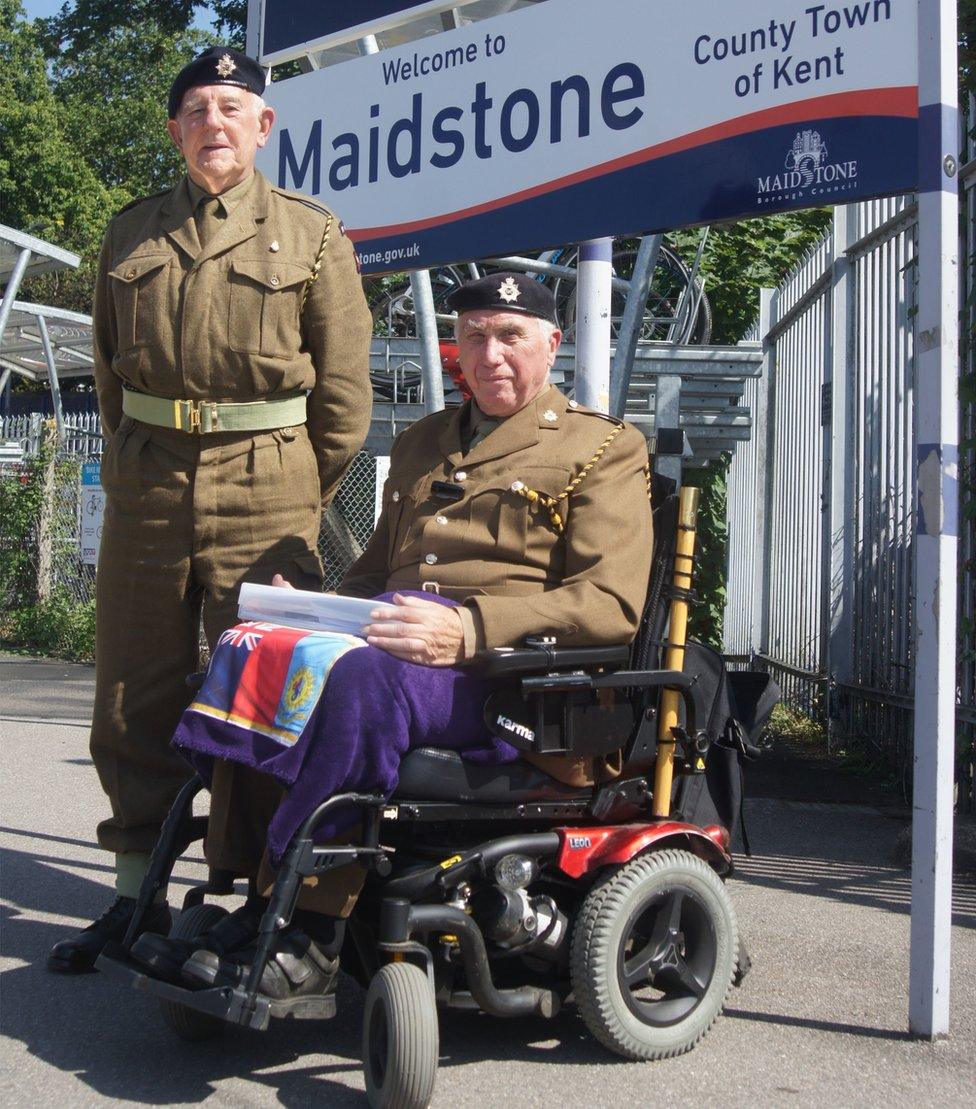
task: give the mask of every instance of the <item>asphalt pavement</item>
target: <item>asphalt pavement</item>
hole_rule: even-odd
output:
[[[591,1039],[570,1005],[556,1019],[504,1021],[469,1012],[442,1016],[440,1065],[434,1107],[553,1106],[959,1106],[973,1103],[976,1077],[976,880],[957,876],[952,935],[951,1035],[937,1044],[907,1037],[910,874],[895,863],[895,845],[905,820],[874,805],[810,801],[807,780],[791,789],[788,775],[780,787],[746,803],[753,858],[740,857],[730,891],[755,967],[704,1041],[691,1053],[670,1061],[637,1064],[618,1060]],[[97,973],[69,978],[47,973],[43,959],[52,944],[99,913],[112,898],[112,859],[97,849],[93,830],[105,807],[86,746],[94,673],[89,666],[0,656],[0,725],[2,830],[0,1000],[0,1100],[9,1107],[143,1105],[285,1106],[364,1106],[359,1046],[363,993],[350,979],[340,984],[338,1017],[330,1022],[274,1025],[264,1034],[232,1029],[218,1041],[186,1045],[165,1029],[152,1001]],[[205,871],[193,847],[190,858],[181,863],[172,888],[177,900]]]

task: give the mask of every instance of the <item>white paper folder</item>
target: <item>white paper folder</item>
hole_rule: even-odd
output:
[[[333,631],[364,637],[363,628],[371,622],[370,613],[378,606],[375,600],[339,596],[332,593],[323,593],[248,583],[244,583],[240,588],[238,614],[242,620],[263,621],[316,631]]]

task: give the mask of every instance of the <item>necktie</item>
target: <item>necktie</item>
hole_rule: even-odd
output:
[[[501,420],[489,418],[482,416],[473,430],[467,450],[469,452],[492,433],[500,425]]]
[[[206,248],[221,226],[224,221],[219,217],[220,203],[218,197],[208,197],[202,199],[198,205],[194,216],[198,237],[202,248]]]

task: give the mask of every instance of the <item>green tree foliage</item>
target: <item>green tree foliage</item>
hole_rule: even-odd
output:
[[[64,53],[53,62],[52,77],[66,124],[83,159],[102,182],[123,190],[130,199],[169,188],[181,173],[182,162],[166,131],[168,93],[174,74],[195,54],[206,47],[208,37],[200,32],[183,30],[173,33],[150,21],[139,26],[125,25],[114,27],[83,50]]]
[[[88,256],[100,239],[108,217],[128,196],[103,182],[79,152],[61,104],[57,101],[48,79],[43,51],[35,28],[25,20],[19,0],[0,0],[0,221]],[[60,297],[58,304],[89,311],[90,295]],[[90,287],[90,271],[65,283]]]
[[[90,312],[95,262],[106,223],[111,215],[130,200],[169,187],[180,173],[180,160],[166,133],[166,101],[173,74],[211,39],[209,35],[185,28],[195,5],[169,0],[146,7],[141,21],[118,22],[117,5],[85,0],[66,6],[51,20],[25,21],[19,0],[0,0],[0,172],[1,222],[31,232],[82,254],[79,270],[36,278],[25,285],[24,296],[83,312]]]
[[[37,21],[48,55],[53,57],[60,53],[82,53],[95,47],[119,27],[120,20],[120,6],[117,0],[77,0],[63,4],[57,15]],[[204,5],[195,0],[128,0],[123,7],[126,23],[132,27],[153,26],[164,34],[174,34],[187,29],[192,21],[195,9]]]
[[[722,343],[736,342],[744,336],[758,315],[760,287],[775,287],[804,254],[820,239],[830,223],[830,209],[817,209],[738,221],[713,227],[702,259],[701,273],[713,312],[713,342]],[[677,232],[672,238],[679,251],[689,262],[694,256],[699,234],[696,230]]]
[[[214,14],[214,25],[217,33],[224,42],[243,50],[245,43],[245,35],[247,11],[247,0],[215,0],[209,6]]]

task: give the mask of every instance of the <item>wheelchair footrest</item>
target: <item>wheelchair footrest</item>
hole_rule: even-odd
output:
[[[154,978],[145,973],[145,968],[131,958],[121,944],[112,943],[106,946],[96,962],[96,969],[127,982],[133,988],[167,1001],[174,1002],[225,1021],[262,1031],[267,1029],[271,1018],[296,1019],[332,1019],[336,1014],[335,994],[329,994],[321,997],[299,998],[289,1001],[274,1001],[257,995],[253,1007],[247,1004],[247,991],[242,987],[222,987],[203,990],[190,990]]]

